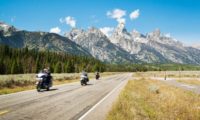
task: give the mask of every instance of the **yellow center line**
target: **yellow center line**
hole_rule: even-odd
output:
[[[5,111],[0,111],[0,116],[9,112],[8,110],[3,110]]]

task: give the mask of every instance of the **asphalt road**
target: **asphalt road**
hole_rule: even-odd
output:
[[[51,89],[51,91],[37,92],[35,90],[31,90],[12,94],[4,95],[0,95],[0,120],[74,120],[81,119],[79,120],[86,119],[104,119],[107,112],[112,103],[122,88],[126,83],[129,78],[130,80],[131,74],[129,73],[124,73],[124,74],[108,76],[99,80],[91,80],[87,86],[81,86],[79,82],[62,85],[56,86]]]
[[[150,79],[160,80],[170,85],[172,85],[176,87],[181,88],[185,90],[191,91],[197,94],[200,94],[200,86],[198,85],[191,85],[184,83],[183,83],[176,81],[178,78],[169,78],[166,80],[163,79],[165,78],[152,78]],[[180,79],[185,80],[191,80],[187,78],[188,79],[182,78]]]

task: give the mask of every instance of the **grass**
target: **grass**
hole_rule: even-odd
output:
[[[0,75],[0,95],[5,94],[13,93],[22,91],[26,90],[30,90],[35,88],[35,82],[36,82],[35,78],[35,74],[20,74],[18,75]],[[68,83],[75,82],[79,81],[80,77],[80,73],[63,73],[59,74],[52,74],[53,78],[53,85],[65,84]],[[119,73],[107,72],[103,72],[105,73],[101,73],[101,77],[103,77],[111,75],[117,74]],[[94,78],[96,74],[92,73],[87,74],[89,75],[90,79]]]
[[[20,86],[5,87],[1,89],[0,90],[0,95],[4,94],[8,94],[27,90],[35,89],[35,81],[33,84]],[[69,80],[65,79],[67,80],[61,79],[63,80],[55,80],[53,81],[53,85],[57,85],[70,83],[80,81],[77,79],[70,79],[72,80],[68,79]]]
[[[4,88],[0,89],[0,95],[4,94],[8,94],[22,91],[26,90],[30,90],[35,88],[35,86],[31,85],[28,86],[20,87],[17,86],[13,88]]]
[[[192,85],[200,85],[200,80],[177,80],[177,82],[179,82]]]
[[[11,88],[5,87],[1,89],[0,90],[0,95],[4,94],[8,94],[22,91],[35,89],[35,81],[34,84],[23,86],[19,87],[21,86],[14,86]],[[57,85],[70,83],[80,81],[77,79],[73,79],[71,80],[54,80],[53,85]]]
[[[182,89],[167,85],[160,81],[143,79],[139,79],[141,80],[130,80],[123,91],[121,92],[119,97],[117,101],[114,104],[111,111],[108,113],[107,120],[200,120],[200,95],[198,95],[189,91],[182,90]]]

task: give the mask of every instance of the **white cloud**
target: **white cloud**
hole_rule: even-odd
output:
[[[131,11],[130,18],[132,20],[137,19],[138,18],[140,14],[140,10],[138,8],[136,11],[135,9],[132,13]]]
[[[110,36],[114,29],[115,28],[109,27],[102,27],[104,28],[100,28],[100,31],[104,33],[106,36]]]
[[[106,15],[111,18],[116,19],[118,23],[125,23],[126,19],[125,21],[125,18],[122,18],[126,15],[126,11],[121,9],[115,9],[112,11],[108,11]]]
[[[112,12],[110,11],[107,12],[107,16],[111,17],[112,18],[117,19],[121,18],[126,15],[126,11],[119,9],[114,9]]]
[[[58,27],[53,27],[55,28],[51,28],[50,31],[51,33],[55,33],[59,34],[61,31],[62,30]]]
[[[76,28],[76,21],[73,17],[69,16],[65,17],[64,19],[62,18],[61,18],[58,20],[62,23],[67,23],[65,24],[69,25],[74,28],[75,26]]]

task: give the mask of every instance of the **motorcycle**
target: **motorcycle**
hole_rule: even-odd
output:
[[[97,73],[96,75],[96,79],[97,81],[100,77],[99,73]]]
[[[39,93],[42,89],[46,89],[48,92],[50,89],[51,86],[52,88],[52,76],[50,76],[45,73],[39,73],[36,77],[36,88]]]
[[[87,82],[89,82],[89,79],[86,73],[85,75],[81,75],[81,77],[80,82],[82,86],[85,85],[87,85]]]

